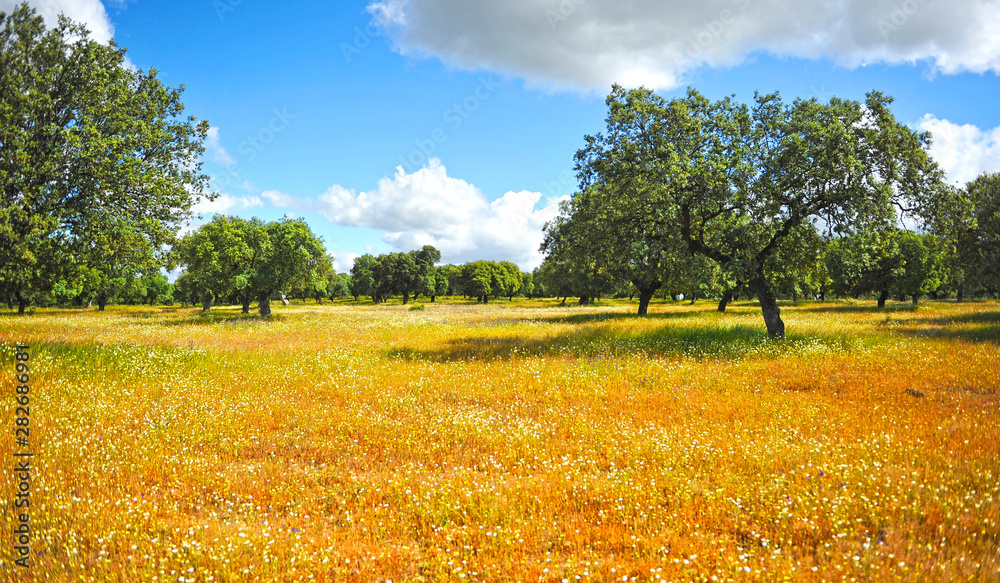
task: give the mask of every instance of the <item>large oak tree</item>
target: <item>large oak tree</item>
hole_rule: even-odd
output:
[[[606,194],[605,204],[614,210],[608,217],[626,228],[646,232],[649,241],[679,239],[691,251],[714,260],[737,280],[746,282],[758,298],[769,335],[783,338],[785,329],[775,295],[774,257],[794,231],[811,222],[821,222],[830,230],[840,233],[888,227],[896,218],[895,209],[916,214],[939,188],[942,174],[927,153],[930,134],[914,132],[896,120],[890,110],[892,99],[875,91],[863,103],[835,98],[824,104],[814,99],[784,103],[778,94],[757,95],[752,107],[729,98],[713,102],[690,88],[685,96],[667,101],[646,89],[627,90],[616,85],[607,99],[609,110],[606,133],[586,137],[586,146],[576,154],[581,190],[593,189]]]

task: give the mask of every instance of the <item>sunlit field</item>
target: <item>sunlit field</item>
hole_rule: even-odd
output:
[[[32,564],[27,570],[13,565],[15,478],[1,471],[0,580],[111,581],[784,581],[1000,581],[1000,302],[895,304],[878,311],[872,302],[782,305],[789,338],[769,341],[757,306],[738,302],[719,315],[713,303],[654,303],[647,318],[634,317],[634,303],[559,307],[554,301],[496,301],[484,307],[453,299],[412,310],[409,306],[344,303],[279,305],[270,321],[241,315],[237,307],[200,309],[110,307],[107,312],[43,309],[28,316],[0,315],[3,369],[0,453],[8,466],[14,458],[14,344],[31,345]]]

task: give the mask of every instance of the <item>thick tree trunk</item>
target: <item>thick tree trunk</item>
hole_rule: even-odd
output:
[[[913,294],[912,297],[912,303],[913,305],[917,305],[919,301],[919,294]]]
[[[769,285],[760,276],[750,284],[756,293],[762,309],[762,313],[769,336],[773,338],[784,338],[785,330],[784,324],[780,317],[780,309],[777,304],[774,294]]]
[[[878,308],[884,308],[887,300],[889,296],[889,292],[888,289],[883,289],[880,293],[878,300]]]
[[[638,315],[643,316],[648,314],[648,306],[657,288],[645,290],[639,290],[639,302]]]
[[[203,312],[208,312],[211,308],[213,304],[213,298],[210,296],[206,296],[203,300],[203,309],[202,307]]]
[[[818,298],[820,302],[825,302],[825,291],[821,291]]]
[[[316,293],[316,298],[317,304],[322,305],[323,303],[322,294],[320,293]]]
[[[99,296],[98,299],[98,311],[105,311],[105,308],[107,304],[108,298],[105,296]]]
[[[404,305],[408,304],[409,298],[409,293],[408,291],[404,291],[403,294],[403,305]]]
[[[430,301],[431,303],[435,303],[435,299],[436,297],[435,295],[431,295],[430,297]]]
[[[248,297],[242,299],[241,304],[241,309],[243,314],[249,314],[250,309],[251,299]]]
[[[698,297],[698,295],[697,293],[693,293],[691,298],[690,305],[694,305],[695,304]]]
[[[957,301],[959,302],[963,302],[964,300],[964,285],[959,285],[957,289]]]
[[[15,295],[17,300],[18,308],[18,314],[22,316],[25,312],[28,302],[26,298],[18,291]]]
[[[266,317],[271,317],[270,296],[263,296],[259,298],[259,312],[261,316]]]
[[[733,296],[733,290],[726,290],[721,298],[718,306],[717,311],[725,313],[728,303],[732,302]]]
[[[589,297],[585,295],[579,297],[578,305],[586,305],[589,301]]]

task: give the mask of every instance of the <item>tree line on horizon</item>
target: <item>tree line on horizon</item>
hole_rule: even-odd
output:
[[[691,88],[685,96],[667,100],[646,89],[611,88],[605,132],[587,136],[575,159],[580,188],[545,229],[543,264],[528,274],[508,261],[479,260],[460,265],[438,265],[442,255],[433,248],[358,257],[349,274],[337,274],[322,242],[302,219],[263,220],[218,216],[182,238],[177,235],[199,197],[215,199],[200,165],[209,123],[183,114],[182,90],[164,85],[155,72],[127,68],[122,47],[93,41],[85,28],[64,18],[48,29],[33,8],[22,3],[0,21],[0,297],[22,314],[28,306],[127,303],[237,304],[247,314],[254,303],[267,316],[272,301],[286,297],[370,299],[375,305],[400,296],[404,304],[417,297],[462,296],[483,303],[501,297],[576,297],[584,304],[602,297],[638,298],[638,314],[645,314],[654,296],[718,299],[720,311],[735,298],[757,298],[769,335],[784,336],[778,299],[872,297],[882,306],[890,298],[999,296],[1000,284],[1000,174],[985,174],[961,188],[949,185],[928,153],[931,135],[913,131],[893,118],[890,98],[874,91],[864,101],[800,99],[786,104],[778,94],[757,95],[751,105],[726,98],[712,102]],[[162,272],[179,267],[183,272],[172,285]],[[900,228],[902,218],[915,224],[913,231]]]

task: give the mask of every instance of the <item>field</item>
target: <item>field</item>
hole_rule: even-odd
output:
[[[559,307],[554,302],[498,301],[483,307],[455,300],[412,310],[403,305],[300,304],[278,309],[270,320],[241,316],[236,308],[198,309],[111,307],[107,312],[43,309],[29,316],[0,315],[3,375],[0,423],[14,426],[14,344],[31,346],[31,567],[14,566],[15,473],[0,472],[0,581],[556,581],[1000,581],[1000,302],[896,304],[878,311],[871,302],[783,305],[788,339],[768,341],[757,306],[738,302],[719,315],[712,304],[653,303],[649,318],[635,318],[633,304]],[[0,453],[8,466],[19,447],[5,429]]]

